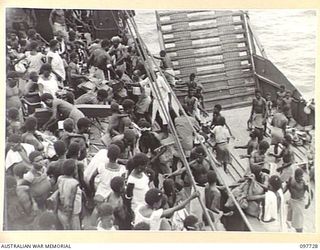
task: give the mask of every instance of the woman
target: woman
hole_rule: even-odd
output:
[[[127,197],[132,199],[132,209],[134,210],[136,209],[138,205],[144,204],[144,201],[145,195],[149,189],[149,179],[146,173],[145,174],[146,167],[149,161],[149,159],[146,154],[142,153],[137,153],[133,158],[133,164],[134,168],[130,174],[127,181]]]
[[[39,79],[38,80],[38,84],[40,95],[47,93],[51,94],[52,96],[56,96],[56,92],[59,90],[58,83],[52,71],[52,69],[51,65],[46,63],[41,66]]]
[[[159,189],[153,188],[148,191],[145,196],[145,203],[147,204],[142,204],[138,206],[135,210],[135,225],[141,222],[145,222],[150,224],[150,230],[161,230],[169,227],[167,220],[163,220],[163,218],[168,217],[173,215],[173,213],[184,208],[189,202],[198,196],[198,193],[195,192],[185,200],[178,205],[171,208],[165,210],[161,208],[163,201],[163,194]]]

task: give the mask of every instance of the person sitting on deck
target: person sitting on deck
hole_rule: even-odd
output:
[[[290,179],[288,180],[284,189],[284,193],[289,190],[290,194],[290,199],[288,203],[289,204],[287,218],[287,223],[289,227],[293,227],[297,232],[302,233],[304,224],[304,209],[308,209],[311,201],[309,193],[310,191],[309,187],[303,179],[303,171],[301,168],[297,168],[294,174],[294,178],[290,177]],[[308,198],[308,202],[305,206],[305,199],[306,195]]]
[[[293,177],[293,166],[292,166],[295,162],[294,151],[293,153],[292,144],[292,139],[290,135],[285,135],[282,144],[284,147],[279,155],[273,154],[271,153],[268,155],[273,156],[277,159],[280,158],[284,159],[283,160],[283,164],[281,167],[277,168],[277,171],[280,172],[280,177],[283,182],[286,182],[292,175]]]
[[[261,95],[261,91],[256,89],[255,93],[255,97],[252,102],[252,107],[251,114],[249,120],[252,124],[254,128],[258,133],[259,134],[258,139],[259,142],[262,141],[264,133],[264,125],[266,121],[267,110],[266,101]]]
[[[198,98],[199,101],[203,109],[204,107],[204,101],[202,91],[203,93],[203,86],[196,78],[196,77],[195,73],[191,73],[189,77],[189,82],[187,82],[187,84],[188,90],[192,90],[195,92],[193,92],[195,97]]]
[[[51,94],[47,93],[46,93],[41,96],[41,100],[45,103],[47,107],[51,108],[52,112],[52,114],[48,121],[43,125],[43,129],[45,130],[54,124],[59,120],[63,119],[70,118],[74,121],[74,124],[77,124],[78,120],[83,117],[84,117],[84,114],[73,105],[63,100],[59,99],[55,99]]]

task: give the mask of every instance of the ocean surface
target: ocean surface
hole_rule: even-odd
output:
[[[268,59],[271,60],[298,89],[302,94],[306,100],[314,98],[315,92],[314,88],[315,84],[316,39],[317,23],[316,11],[312,10],[248,10],[251,24],[266,52]],[[159,47],[156,23],[155,12],[151,10],[145,10],[141,11],[136,11],[136,21],[141,35],[148,46],[151,52],[155,54],[159,53]]]

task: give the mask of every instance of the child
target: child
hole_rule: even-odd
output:
[[[52,186],[49,178],[46,173],[46,161],[43,157],[41,152],[37,151],[33,151],[29,156],[30,163],[33,165],[32,169],[27,172],[23,177],[26,182],[30,185],[31,194],[37,203],[38,207],[43,210],[45,203],[46,199],[48,198],[51,191]]]
[[[223,165],[224,169],[224,171],[227,171],[227,165],[232,162],[231,161],[231,156],[229,150],[229,145],[230,135],[226,127],[225,126],[225,120],[222,116],[217,119],[217,123],[213,130],[211,131],[214,137],[216,144],[216,152],[217,160]]]
[[[55,142],[54,143],[54,149],[56,153],[56,160],[49,163],[47,170],[47,174],[51,179],[53,183],[57,183],[56,182],[59,176],[63,174],[63,170],[62,167],[64,162],[66,158],[66,147],[63,141],[59,140]]]
[[[266,157],[266,153],[269,148],[269,143],[265,141],[261,141],[259,144],[258,149],[253,151],[250,156],[249,162],[250,166],[250,172],[252,172],[254,171],[252,170],[257,168],[261,170],[266,163],[265,159]]]
[[[183,208],[192,200],[198,196],[198,193],[194,193],[184,201],[178,205],[174,207],[165,210],[161,208],[163,196],[163,193],[159,189],[153,188],[148,191],[145,195],[145,204],[140,204],[135,210],[135,224],[143,221],[150,224],[150,230],[160,230],[167,226],[166,221],[161,219],[163,218],[171,216],[174,212],[179,210]]]
[[[199,221],[197,217],[193,215],[188,215],[184,220],[184,232],[185,230],[188,231],[202,231],[203,224],[201,223],[199,223]]]
[[[113,207],[110,204],[106,203],[102,203],[102,204],[98,206],[98,214],[99,218],[98,219],[97,230],[99,231],[110,230],[112,231],[117,230],[114,225]]]
[[[63,171],[64,175],[59,176],[57,183],[59,193],[58,214],[58,218],[64,230],[80,230],[80,217],[79,215],[81,211],[82,207],[82,196],[81,191],[79,187],[79,182],[73,177],[76,167],[75,161],[72,159],[67,159],[63,164]]]
[[[37,119],[33,117],[27,117],[24,124],[24,129],[25,127],[26,132],[22,134],[22,141],[23,143],[27,143],[34,146],[35,149],[39,151],[43,151],[44,149],[44,147],[41,141],[40,142],[40,137],[36,134],[37,124]]]
[[[63,121],[63,131],[61,135],[60,136],[60,140],[64,142],[67,148],[69,146],[70,142],[70,135],[74,133],[75,128],[74,121],[70,118],[68,118]]]
[[[8,137],[13,134],[20,135],[21,135],[21,124],[19,116],[19,112],[18,109],[14,108],[10,108],[8,111],[8,119],[7,132],[6,136]]]
[[[91,183],[91,189],[93,189],[93,183],[92,183],[95,177],[99,174],[100,178],[100,181],[97,187],[96,191],[95,196],[100,196],[103,200],[107,198],[112,191],[111,186],[110,188],[110,183],[113,178],[117,176],[121,176],[125,175],[126,171],[126,170],[125,166],[121,165],[120,165],[116,162],[120,154],[120,148],[116,145],[112,144],[108,147],[108,151],[107,155],[109,159],[109,162],[105,164],[101,164],[97,169],[95,174],[93,175]]]
[[[294,178],[291,177],[287,182],[286,186],[284,190],[284,194],[288,189],[290,193],[290,198],[289,203],[287,219],[288,223],[294,228],[295,228],[296,232],[303,233],[304,215],[304,209],[308,209],[311,201],[309,193],[309,187],[303,179],[303,171],[301,168],[297,168],[294,174]],[[307,191],[308,203],[309,204],[305,205],[305,197]]]

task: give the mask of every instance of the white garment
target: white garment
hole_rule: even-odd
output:
[[[105,163],[104,164],[109,162],[107,155],[108,151],[107,149],[102,149],[98,151],[91,160],[87,167],[85,168],[84,173],[84,181],[88,184],[93,174],[98,168],[101,163]]]
[[[10,168],[10,167],[16,163],[22,162],[23,160],[19,152],[16,152],[10,149],[7,154],[5,161],[5,164],[6,170]],[[21,143],[21,146],[25,149],[27,157],[29,157],[29,154],[35,150],[34,146],[26,143]]]
[[[159,98],[162,98],[166,111],[169,112],[169,93],[171,92],[162,76],[158,73],[157,76],[157,86],[159,87],[154,89],[151,84],[151,86],[153,97],[154,97],[152,109],[152,119],[151,117],[152,124],[155,120],[158,110],[163,123],[163,125],[168,125],[166,117],[160,105],[160,102],[158,101],[156,93],[157,93],[159,94]],[[160,92],[161,93],[158,93],[158,88]]]
[[[29,73],[34,71],[35,72],[39,73],[40,69],[43,64],[42,58],[45,56],[42,53],[38,52],[37,54],[33,55],[31,55],[30,51],[26,51],[25,53],[28,64],[29,65],[27,70]]]
[[[137,207],[137,206],[142,204],[143,206],[145,203],[145,195],[146,193],[149,189],[149,184],[148,186],[149,180],[149,179],[146,174],[143,173],[142,176],[143,174],[142,178],[137,178],[133,176],[130,174],[127,181],[127,184],[131,184],[130,183],[134,185],[133,191],[132,204],[132,208],[134,211]]]
[[[51,56],[52,60],[51,63],[52,68],[62,79],[63,82],[66,78],[66,73],[65,71],[63,59],[60,56],[58,52],[53,52],[50,50],[47,55],[47,61]]]
[[[139,210],[145,205],[141,204],[134,210],[135,214],[135,224],[137,224],[141,222],[144,222],[150,225],[150,229],[151,231],[155,231],[160,229],[161,221],[161,217],[163,213],[163,209],[160,209],[153,211],[150,217],[145,217],[141,214]]]
[[[225,126],[222,126],[218,125],[216,126],[215,126],[211,132],[214,134],[215,138],[215,142],[218,143],[227,142],[230,137],[230,136],[229,132]]]
[[[263,221],[268,221],[272,219],[274,219],[274,221],[270,222],[265,222],[265,225],[268,229],[268,231],[284,231],[285,229],[284,211],[285,207],[284,202],[284,198],[283,193],[281,188],[277,192],[280,198],[280,207],[278,211],[278,207],[277,196],[273,191],[268,190],[265,194],[265,198],[264,213]]]
[[[52,73],[51,73],[48,79],[44,79],[41,75],[38,80],[38,84],[42,86],[43,88],[43,93],[49,93],[53,96],[56,97],[56,93],[59,89],[58,85],[58,81],[56,79],[55,75]]]
[[[108,198],[106,197],[111,193],[112,189],[111,190],[110,183],[111,181],[114,177],[121,176],[125,173],[126,173],[126,169],[124,165],[118,165],[121,167],[117,170],[112,170],[108,168],[105,167],[105,163],[98,167],[98,172],[100,175],[100,182],[97,187],[96,195],[100,195],[104,198]]]

